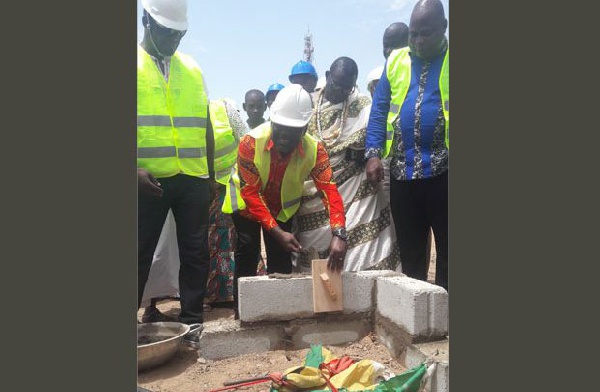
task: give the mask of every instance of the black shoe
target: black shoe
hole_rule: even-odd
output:
[[[150,307],[145,309],[144,313],[142,316],[142,323],[163,322],[172,322],[176,320],[162,313],[155,307]]]

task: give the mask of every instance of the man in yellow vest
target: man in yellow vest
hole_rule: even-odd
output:
[[[394,22],[388,26],[384,32],[382,40],[383,55],[386,60],[394,49],[401,48],[408,46],[408,42],[409,30],[408,26],[402,22]]]
[[[234,300],[237,300],[237,281],[239,277],[256,275],[259,251],[261,226],[266,247],[268,273],[292,273],[291,252],[301,252],[301,245],[292,233],[292,219],[298,210],[302,196],[304,180],[310,176],[318,189],[328,212],[332,234],[328,265],[329,270],[339,271],[343,268],[347,238],[343,202],[335,184],[327,153],[324,146],[305,132],[312,113],[312,103],[309,93],[298,84],[291,84],[279,92],[271,108],[270,120],[251,131],[240,140],[237,162],[226,189],[223,211],[232,214],[238,237],[235,260]]]
[[[212,184],[214,180],[213,156],[214,143],[208,111],[208,100],[202,70],[191,57],[176,51],[187,28],[187,0],[142,0],[144,35],[138,50],[137,73],[137,156],[138,178],[138,309],[140,305],[152,262],[154,252],[169,210],[173,212],[176,225],[180,260],[179,283],[181,308],[178,321],[188,324],[203,322],[203,304],[209,267],[208,238],[207,233]]]
[[[210,100],[209,107],[210,118],[215,141],[214,168],[217,185],[209,209],[209,227],[208,232],[210,259],[210,265],[205,298],[205,312],[211,302],[232,302],[233,272],[233,246],[235,239],[235,230],[230,215],[222,213],[221,209],[229,176],[237,157],[237,148],[240,137],[249,131],[235,102],[228,98]],[[158,301],[165,298],[172,298],[179,295],[178,277],[180,262],[174,218],[171,211],[167,217],[156,249],[142,300],[142,306],[150,302],[145,308],[141,320],[145,322],[178,321],[160,312],[157,306]]]
[[[408,46],[409,28],[405,23],[401,22],[394,22],[388,26],[384,32],[382,40],[382,50],[385,60],[387,60],[393,49],[403,48]],[[385,67],[381,66],[370,72],[367,78],[367,87],[373,99],[376,86]],[[383,186],[385,195],[389,200],[389,186],[390,182],[389,169],[391,156],[381,160],[384,168],[384,175]],[[432,240],[432,233],[429,229],[426,250],[426,270],[429,270],[430,253]]]
[[[393,216],[400,252],[403,274],[419,279],[428,280],[426,253],[428,231],[433,230],[436,248],[436,262],[435,283],[448,290],[448,192],[449,112],[449,56],[448,41],[445,35],[447,27],[443,6],[439,0],[419,0],[413,9],[409,25],[409,47],[392,50],[386,62],[385,69],[375,91],[367,131],[365,156],[367,179],[374,184],[384,179],[384,172],[381,159],[392,153],[390,165],[390,196]]]

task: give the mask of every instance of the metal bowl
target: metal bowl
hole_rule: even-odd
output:
[[[138,347],[137,345],[137,359],[138,371],[150,368],[162,364],[172,357],[178,350],[181,344],[183,337],[190,332],[191,327],[185,324],[176,322],[157,322],[153,323],[137,324]]]

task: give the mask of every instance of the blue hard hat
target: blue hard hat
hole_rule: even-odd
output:
[[[285,86],[279,83],[274,83],[270,85],[267,90],[267,94],[272,91],[278,91],[284,88]]]
[[[293,75],[302,74],[310,74],[314,76],[316,78],[318,78],[318,75],[313,65],[307,61],[301,60],[292,67],[289,77],[290,79]]]

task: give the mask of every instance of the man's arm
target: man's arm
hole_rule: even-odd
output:
[[[333,179],[333,173],[330,164],[328,155],[323,145],[318,142],[317,153],[317,161],[315,166],[311,172],[311,177],[315,184],[316,188],[320,191],[322,201],[329,215],[332,232],[335,232],[342,228],[345,233],[345,216],[342,198]],[[343,270],[345,256],[347,248],[346,240],[333,234],[329,248],[328,270],[339,271]]]
[[[278,225],[272,216],[262,196],[261,191],[262,183],[259,172],[254,164],[255,144],[255,139],[248,135],[244,135],[240,140],[237,162],[240,181],[240,191],[246,205],[246,209],[243,214],[249,216],[254,220],[260,223],[267,231]]]
[[[277,240],[284,250],[291,252],[299,252],[301,248],[299,243],[293,234],[285,231],[279,226],[271,214],[262,195],[261,190],[262,182],[258,170],[254,164],[255,143],[255,139],[246,134],[240,141],[237,164],[240,180],[241,194],[246,204],[246,209],[241,211],[240,214],[258,222],[268,231],[271,236]]]
[[[387,118],[390,106],[391,94],[390,84],[384,71],[377,85],[374,95],[366,131],[365,152],[364,157],[367,161],[365,171],[368,181],[374,186],[384,179],[384,172],[381,157],[383,156],[387,130]]]
[[[374,157],[381,158],[383,154],[383,147],[385,146],[386,136],[387,118],[390,106],[391,94],[391,87],[385,71],[384,71],[377,85],[374,95],[366,131],[365,152],[365,160]]]

